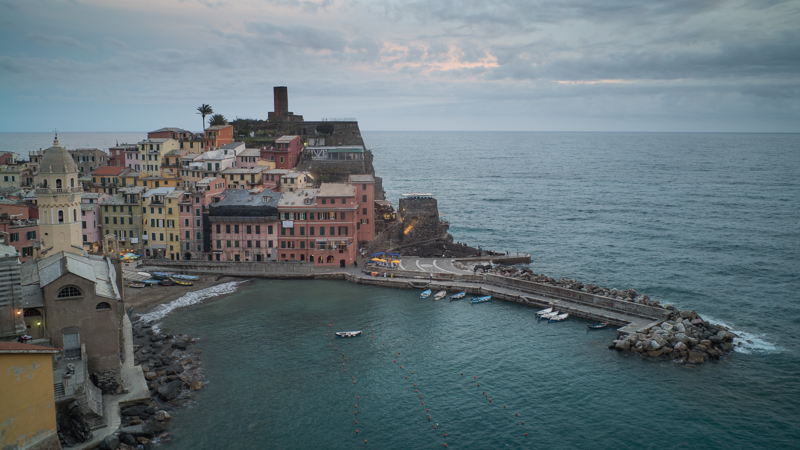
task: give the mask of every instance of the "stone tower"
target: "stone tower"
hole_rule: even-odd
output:
[[[53,146],[45,150],[40,162],[39,183],[36,190],[37,201],[39,209],[41,257],[45,257],[61,251],[80,255],[84,254],[82,243],[82,228],[80,208],[82,189],[78,180],[78,168],[71,156],[66,149],[60,146],[56,135]]]

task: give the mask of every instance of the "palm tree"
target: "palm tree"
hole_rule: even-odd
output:
[[[228,121],[227,120],[223,115],[219,114],[215,114],[210,117],[209,124],[209,126],[222,125],[227,125]]]
[[[205,117],[212,114],[213,110],[211,106],[207,104],[202,104],[201,106],[197,108],[197,113],[201,115],[202,116],[203,124],[203,130],[205,130]]]

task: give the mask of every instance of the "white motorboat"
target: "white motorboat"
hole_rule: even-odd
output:
[[[358,336],[362,334],[362,330],[357,330],[359,331],[351,331],[335,332],[335,335],[341,337],[354,337]]]
[[[549,322],[556,322],[566,320],[569,315],[568,313],[564,313],[551,317],[549,320]]]
[[[439,300],[445,297],[447,294],[446,290],[441,290],[434,295],[434,300]]]
[[[542,315],[550,313],[553,311],[553,307],[551,307],[539,311],[535,314],[539,317],[544,316]]]
[[[549,320],[549,319],[558,315],[558,311],[553,311],[545,314],[539,317],[543,320]]]

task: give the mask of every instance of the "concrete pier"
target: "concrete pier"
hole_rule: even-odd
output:
[[[572,316],[592,321],[607,322],[619,328],[616,334],[624,335],[647,329],[665,320],[671,312],[667,309],[635,303],[631,301],[614,299],[574,290],[491,274],[421,272],[417,271],[375,269],[380,276],[375,277],[362,272],[360,268],[319,269],[308,263],[289,264],[285,263],[247,263],[192,261],[157,261],[154,266],[146,260],[144,269],[151,271],[170,271],[188,274],[220,275],[236,277],[282,279],[318,279],[345,280],[353,283],[405,289],[422,290],[427,289],[454,292],[464,291],[473,295],[490,295],[495,299],[513,302],[539,309],[551,306],[562,313],[566,312]]]

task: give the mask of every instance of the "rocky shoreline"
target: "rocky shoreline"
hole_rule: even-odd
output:
[[[170,442],[168,423],[176,409],[185,407],[194,402],[194,392],[204,387],[203,376],[200,372],[201,363],[200,358],[201,350],[190,348],[198,340],[181,334],[175,335],[158,331],[150,325],[138,321],[133,324],[133,343],[135,364],[142,366],[151,396],[150,402],[121,407],[121,426],[117,433],[107,436],[99,448],[103,450],[151,450],[156,443]]]
[[[709,360],[717,360],[726,353],[732,352],[735,348],[733,340],[739,336],[723,325],[713,324],[703,319],[694,311],[682,311],[669,304],[663,305],[645,295],[639,295],[633,288],[621,290],[601,287],[594,284],[585,284],[573,279],[556,280],[543,274],[535,274],[531,269],[500,265],[490,270],[495,274],[573,290],[610,298],[620,301],[625,301],[671,310],[669,317],[658,325],[640,333],[632,333],[613,341],[609,348],[624,352],[633,352],[643,356],[668,360],[678,363],[700,364]]]

